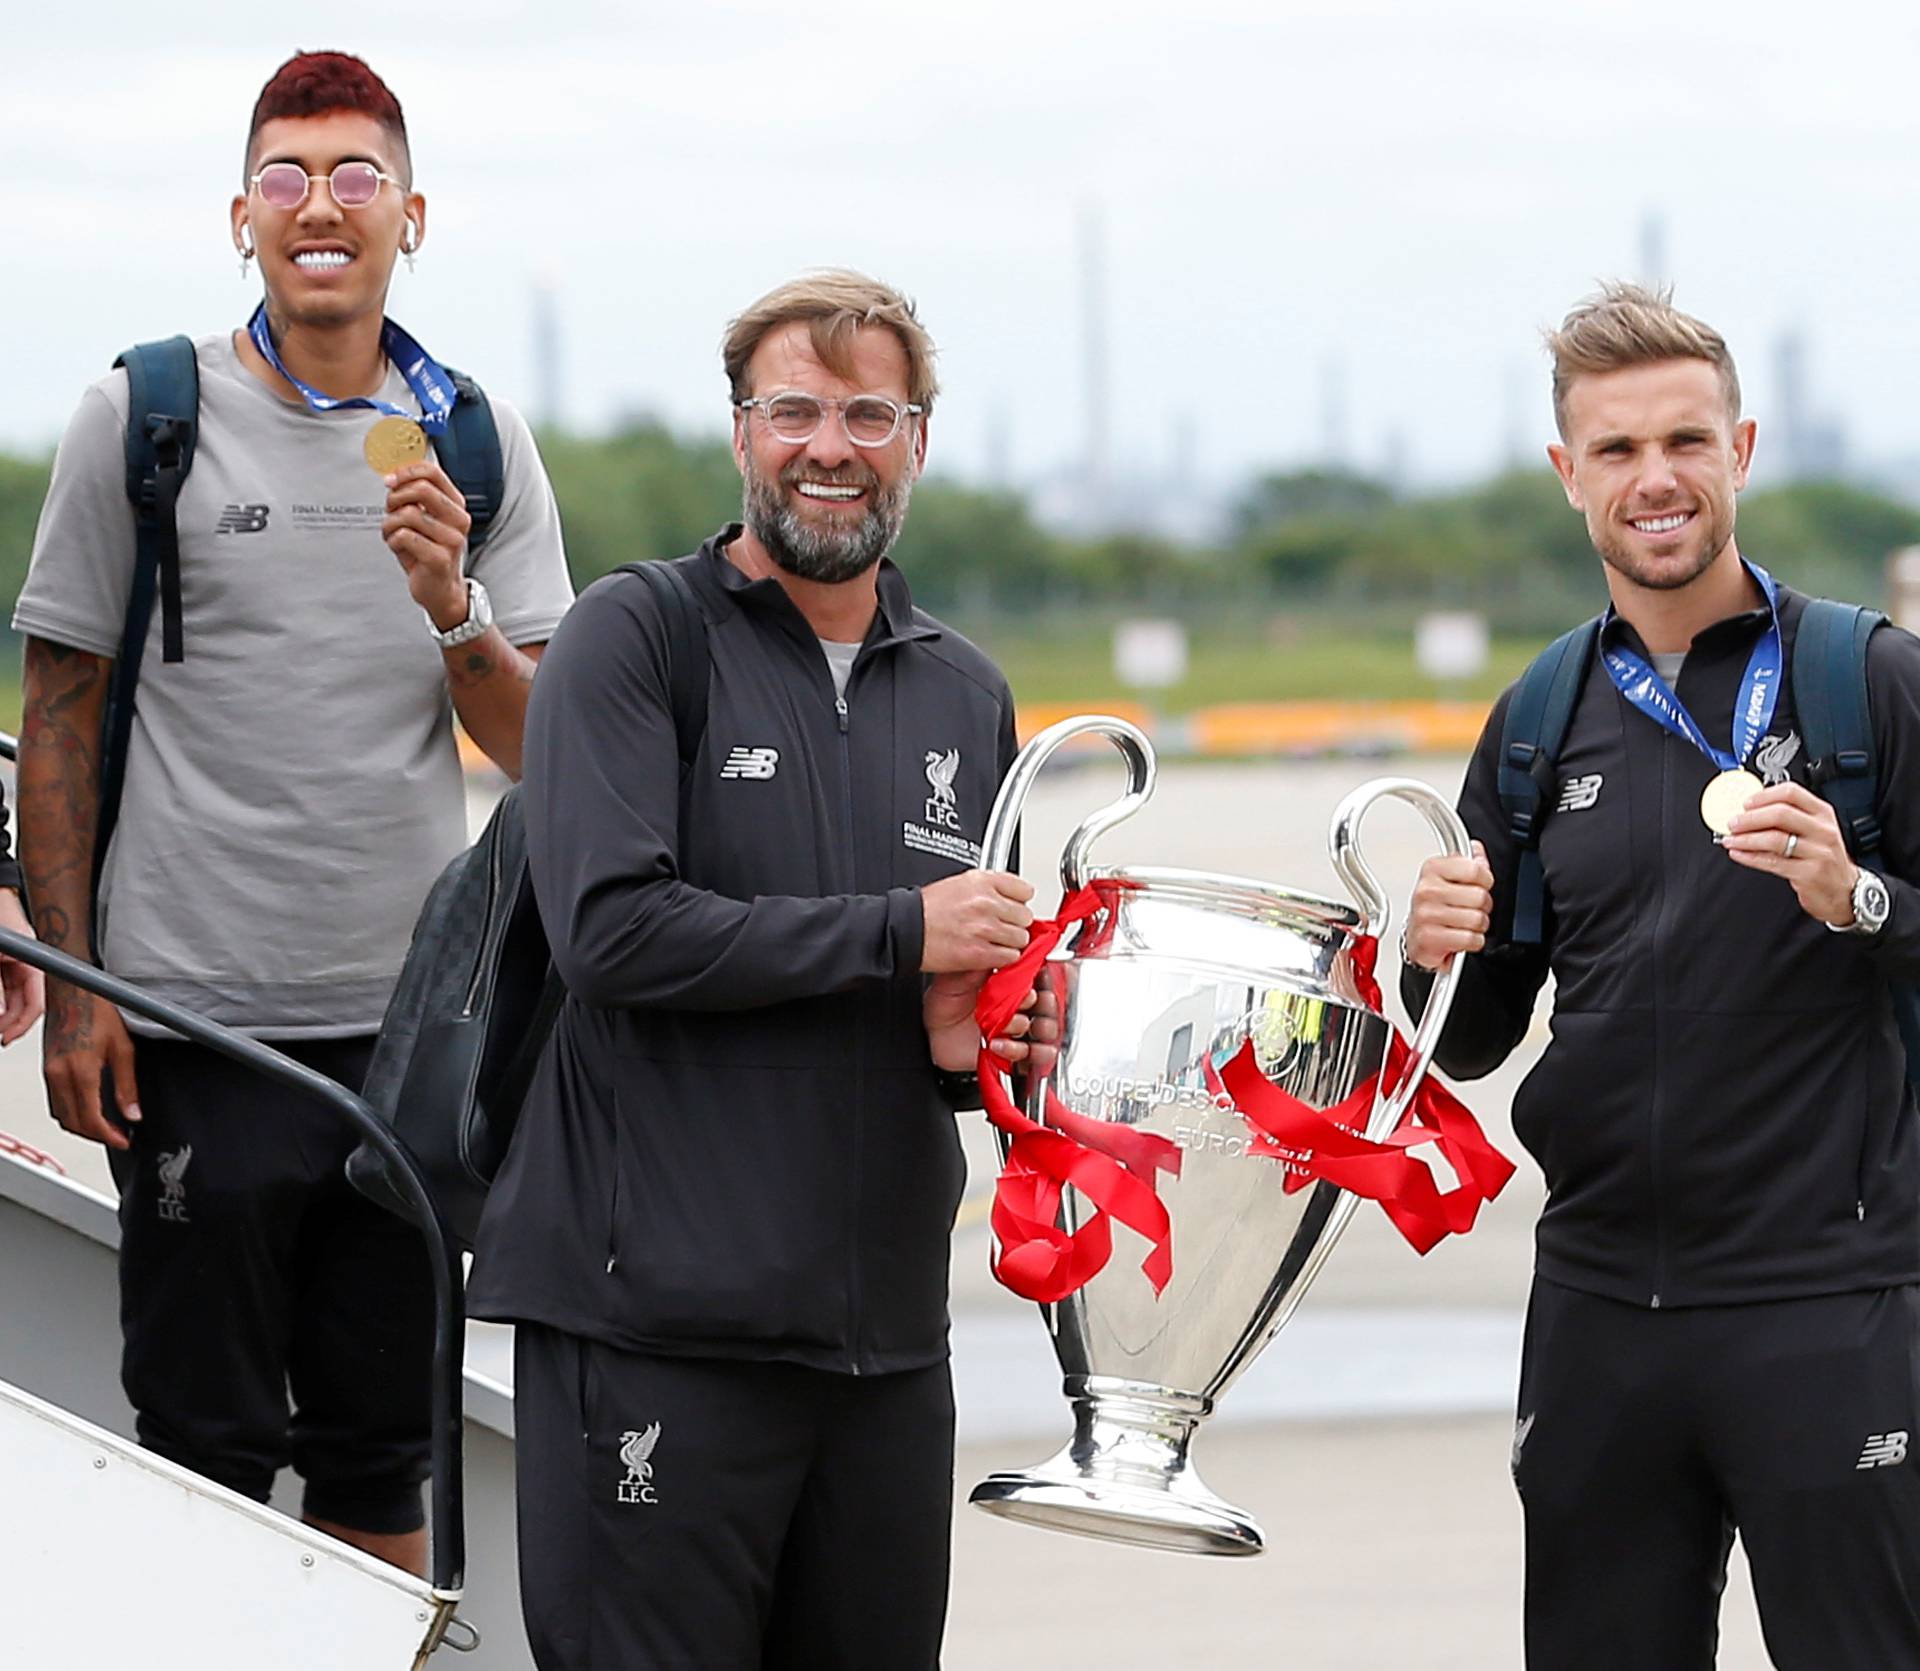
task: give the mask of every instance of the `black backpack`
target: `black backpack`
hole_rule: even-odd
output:
[[[126,490],[137,520],[135,565],[119,652],[114,663],[102,724],[99,805],[92,878],[96,894],[110,837],[117,821],[135,709],[135,695],[155,602],[161,607],[164,662],[175,663],[185,659],[176,505],[194,458],[199,406],[198,370],[192,339],[180,335],[130,348],[113,362],[129,374],[129,410],[124,436]],[[433,444],[444,470],[463,496],[473,523],[467,541],[470,559],[484,546],[504,496],[504,469],[496,422],[483,390],[463,373],[449,370],[457,397],[446,428]]]
[[[1792,661],[1792,689],[1814,789],[1832,805],[1851,854],[1863,864],[1879,849],[1882,834],[1877,812],[1880,788],[1869,705],[1866,666],[1869,640],[1888,620],[1881,612],[1827,599],[1811,599],[1800,618]],[[1602,618],[1596,616],[1548,645],[1521,675],[1505,715],[1498,759],[1498,794],[1511,836],[1520,846],[1512,887],[1511,944],[1539,944],[1543,934],[1544,877],[1538,848],[1544,820],[1555,804],[1557,758],[1597,645]],[[1906,1049],[1909,1078],[1920,1096],[1920,986],[1892,983],[1893,1010]]]
[[[412,1155],[428,1183],[448,1234],[470,1248],[490,1186],[507,1152],[530,1081],[565,996],[538,913],[528,869],[518,786],[502,797],[477,842],[449,864],[428,894],[380,1031],[361,1095]],[[642,563],[621,566],[654,587],[667,625],[670,691],[684,787],[705,731],[709,661],[704,620],[682,563]],[[378,1152],[364,1144],[348,1159],[348,1177],[365,1195],[396,1212],[404,1212]]]

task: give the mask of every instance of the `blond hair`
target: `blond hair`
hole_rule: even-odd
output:
[[[729,323],[722,345],[723,364],[735,401],[749,397],[748,364],[761,341],[773,331],[795,322],[807,324],[814,356],[835,376],[852,379],[851,343],[858,329],[881,326],[896,334],[908,358],[908,400],[929,411],[939,387],[933,363],[937,351],[910,298],[879,281],[849,269],[819,269],[789,281],[760,298]]]
[[[1698,359],[1711,364],[1719,373],[1730,417],[1738,419],[1742,407],[1738,374],[1724,338],[1711,327],[1672,306],[1670,289],[1655,290],[1637,284],[1613,282],[1572,308],[1558,329],[1544,334],[1553,362],[1552,394],[1556,422],[1563,441],[1567,434],[1566,399],[1571,386],[1580,377],[1675,359]]]

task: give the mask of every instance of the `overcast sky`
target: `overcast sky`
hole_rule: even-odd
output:
[[[131,340],[240,323],[258,290],[238,275],[226,228],[250,107],[262,81],[295,48],[338,47],[365,55],[404,102],[430,228],[417,275],[397,274],[391,309],[431,350],[538,414],[532,294],[551,282],[562,332],[562,418],[592,430],[638,410],[717,430],[725,414],[715,343],[730,312],[801,267],[862,266],[910,290],[943,350],[933,461],[966,476],[1040,477],[1083,454],[1087,429],[1081,243],[1090,210],[1105,228],[1109,412],[1115,462],[1142,473],[1182,466],[1208,481],[1325,452],[1331,387],[1349,460],[1374,467],[1396,446],[1423,480],[1476,475],[1520,436],[1534,457],[1549,425],[1538,333],[1601,275],[1639,275],[1645,217],[1659,215],[1678,300],[1729,334],[1766,447],[1777,337],[1796,322],[1806,331],[1814,406],[1845,415],[1858,453],[1920,455],[1920,50],[1913,4],[1729,5],[1669,0],[1464,0],[1444,6],[1325,0],[1011,0],[676,4],[327,4],[294,29],[212,0],[23,4],[0,59],[1,449],[50,447],[83,387]]]

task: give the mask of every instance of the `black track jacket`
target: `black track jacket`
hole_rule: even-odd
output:
[[[889,562],[879,573],[879,608],[839,705],[819,640],[774,580],[750,581],[724,555],[731,527],[682,562],[700,598],[711,653],[707,731],[683,785],[669,693],[667,629],[642,578],[613,574],[585,590],[555,634],[535,680],[526,726],[525,806],[531,871],[544,925],[568,995],[478,1232],[470,1308],[476,1317],[534,1321],[631,1350],[775,1360],[858,1374],[920,1367],[946,1357],[949,1237],[965,1171],[953,1115],[936,1090],[921,1014],[922,887],[976,865],[986,819],[1015,747],[1012,700],[1004,678],[978,649],[912,606],[904,579]]]
[[[1873,939],[1834,933],[1804,913],[1787,882],[1742,868],[1716,846],[1697,809],[1713,763],[1622,698],[1596,656],[1557,762],[1559,793],[1540,842],[1548,895],[1544,948],[1507,944],[1516,856],[1495,792],[1499,737],[1511,690],[1495,708],[1468,770],[1459,811],[1485,846],[1496,878],[1494,928],[1485,951],[1468,959],[1438,1057],[1444,1071],[1469,1080],[1493,1070],[1520,1042],[1545,975],[1555,979],[1550,1045],[1514,1099],[1514,1130],[1543,1169],[1550,1193],[1537,1233],[1538,1274],[1575,1289],[1649,1306],[1720,1304],[1891,1286],[1920,1280],[1920,1141],[1887,982],[1920,978],[1920,893],[1903,878],[1920,878],[1920,639],[1886,628],[1872,638],[1868,668],[1885,846],[1869,865],[1886,876],[1894,904],[1887,927]],[[1741,677],[1767,618],[1764,608],[1721,621],[1693,639],[1676,692],[1708,736],[1725,747]],[[1808,779],[1788,678],[1772,726],[1748,766],[1769,782]],[[1804,599],[1782,586],[1779,596],[1788,670]],[[1410,1006],[1423,1001],[1428,981],[1409,969],[1401,984]],[[1645,649],[1617,619],[1607,631]]]

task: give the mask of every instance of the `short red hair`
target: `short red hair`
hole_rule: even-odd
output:
[[[377,121],[399,145],[402,163],[410,173],[410,157],[404,117],[399,101],[380,77],[360,58],[343,52],[300,52],[283,64],[264,86],[253,109],[247,142],[248,168],[251,172],[253,145],[262,126],[272,120],[326,115],[342,111],[361,113]]]

